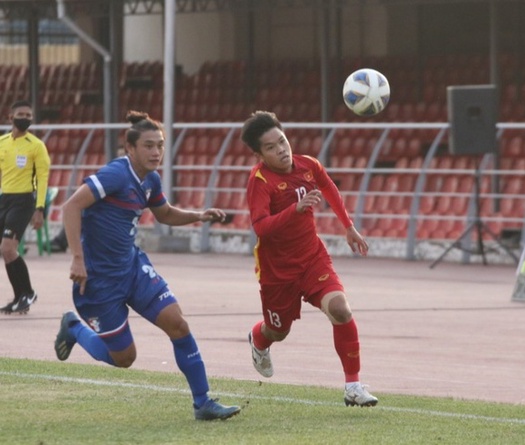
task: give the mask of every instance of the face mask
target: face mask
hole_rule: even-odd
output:
[[[22,118],[16,118],[12,120],[14,125],[19,131],[24,132],[27,130],[32,123],[32,119]]]

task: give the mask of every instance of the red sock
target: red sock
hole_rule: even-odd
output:
[[[334,346],[341,360],[345,376],[345,382],[355,382],[359,381],[360,361],[360,350],[357,326],[353,318],[350,322],[340,325],[333,325]]]
[[[252,338],[254,346],[259,350],[263,350],[271,346],[273,342],[265,337],[262,333],[261,328],[265,321],[261,321],[255,325],[252,329]]]

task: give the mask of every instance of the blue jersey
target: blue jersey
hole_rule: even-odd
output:
[[[143,211],[147,207],[156,207],[166,203],[166,198],[162,191],[160,177],[157,172],[151,172],[141,181],[134,171],[127,156],[112,161],[97,172],[84,180],[85,184],[89,187],[96,199],[95,203],[83,211],[82,218],[82,242],[84,254],[84,259],[88,275],[108,276],[122,276],[130,273],[133,268],[138,249],[135,244],[138,222]]]

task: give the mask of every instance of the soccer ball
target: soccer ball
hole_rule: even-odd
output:
[[[343,87],[343,98],[346,106],[356,114],[360,116],[372,116],[377,114],[383,110],[388,104],[390,96],[390,87],[387,78],[381,73],[373,69],[367,68],[362,68],[349,75],[346,80]]]

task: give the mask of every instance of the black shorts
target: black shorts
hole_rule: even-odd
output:
[[[22,193],[18,194],[4,194],[0,195],[0,239],[5,238],[20,240],[22,237],[35,211],[35,199],[33,193]]]

